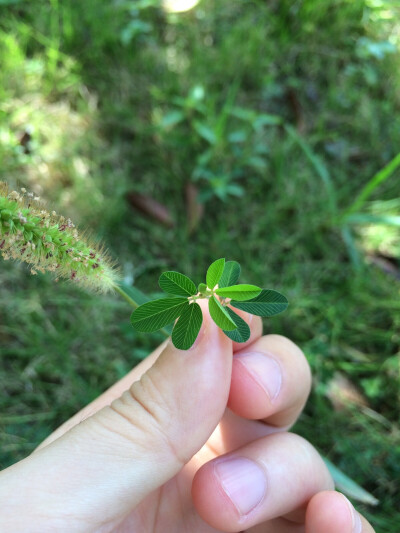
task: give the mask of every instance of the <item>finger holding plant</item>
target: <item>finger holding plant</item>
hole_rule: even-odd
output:
[[[169,296],[148,302],[140,306],[132,313],[131,320],[133,327],[137,330],[143,332],[151,332],[163,328],[176,320],[172,333],[172,342],[177,349],[187,350],[192,346],[196,339],[201,327],[203,318],[201,308],[197,302],[200,298],[208,300],[208,307],[210,315],[217,326],[233,341],[241,343],[246,342],[250,336],[250,329],[247,324],[232,308],[240,309],[254,315],[268,317],[275,315],[285,310],[289,304],[286,297],[274,290],[260,288],[254,285],[244,284],[237,284],[241,270],[239,263],[222,258],[215,261],[209,266],[206,276],[206,283],[201,283],[197,286],[190,278],[178,272],[172,271],[163,272],[159,280],[160,288]]]

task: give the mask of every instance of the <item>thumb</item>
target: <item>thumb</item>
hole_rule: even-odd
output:
[[[205,443],[220,420],[226,407],[230,384],[232,357],[232,343],[213,323],[207,311],[204,311],[203,325],[195,345],[186,352],[175,348],[170,341],[153,366],[118,399],[31,456],[0,474],[0,501],[3,491],[10,493],[11,487],[29,475],[29,487],[41,487],[29,495],[29,514],[32,518],[45,508],[66,511],[68,506],[78,520],[91,520],[92,515],[102,522],[112,520],[128,512],[147,495],[173,477]],[[13,487],[18,492],[21,488]]]

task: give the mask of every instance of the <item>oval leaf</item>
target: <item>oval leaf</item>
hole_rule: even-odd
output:
[[[207,289],[207,285],[204,283],[200,283],[198,286],[198,292],[203,293],[205,293]]]
[[[167,293],[179,296],[188,297],[197,294],[197,290],[196,286],[192,280],[186,276],[178,272],[172,271],[169,271],[162,273],[159,279],[159,285],[162,290]]]
[[[225,263],[225,264],[223,273],[218,283],[220,288],[231,286],[236,284],[239,278],[241,272],[241,268],[239,263],[235,261],[229,261]]]
[[[231,309],[228,307],[226,308],[231,318],[235,323],[238,329],[231,331],[224,330],[225,335],[226,335],[232,340],[239,343],[243,343],[247,341],[250,337],[250,329],[247,323],[238,315]]]
[[[288,301],[285,296],[275,290],[263,289],[257,297],[249,301],[239,301],[233,300],[229,303],[234,307],[243,310],[251,314],[259,316],[267,317],[275,315],[285,311],[288,306]]]
[[[203,318],[202,312],[200,307],[197,303],[193,303],[185,307],[180,317],[174,327],[172,334],[172,341],[175,347],[182,350],[187,350],[192,346],[196,339],[200,330]]]
[[[262,289],[256,286],[247,284],[241,284],[222,288],[219,288],[214,292],[218,295],[224,298],[231,298],[237,301],[244,301],[253,299],[261,293]]]
[[[209,312],[211,317],[218,327],[219,327],[223,330],[230,331],[235,330],[237,327],[235,323],[231,318],[227,311],[213,295],[209,300]]]
[[[209,267],[207,271],[206,277],[206,281],[208,288],[213,289],[217,285],[222,275],[224,269],[225,263],[225,259],[221,258],[213,262]]]
[[[134,328],[138,331],[145,332],[149,332],[158,330],[169,324],[179,317],[185,306],[189,305],[187,298],[165,298],[148,302],[138,307],[131,315],[131,322]]]
[[[210,128],[205,124],[195,121],[193,124],[194,128],[199,135],[200,136],[212,145],[215,145],[217,141],[217,138],[213,130]]]

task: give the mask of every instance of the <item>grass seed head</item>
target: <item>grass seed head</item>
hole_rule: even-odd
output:
[[[22,188],[21,192],[9,191],[7,186],[4,182],[0,182],[0,252],[5,260],[12,259],[23,261],[31,265],[31,274],[50,272],[54,273],[57,279],[63,278],[82,285],[88,288],[104,292],[113,288],[118,280],[118,276],[114,265],[105,250],[92,241],[88,235],[79,232],[71,220],[59,215],[54,211],[50,212],[45,209],[39,198]]]

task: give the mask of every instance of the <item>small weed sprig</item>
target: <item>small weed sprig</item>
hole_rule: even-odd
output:
[[[266,317],[275,315],[285,310],[288,305],[287,299],[276,291],[247,284],[237,284],[241,269],[236,261],[225,262],[224,258],[214,261],[207,270],[206,283],[200,283],[197,288],[191,279],[179,272],[169,271],[163,273],[159,280],[160,287],[169,297],[147,302],[139,306],[120,284],[114,267],[104,250],[100,249],[77,230],[71,220],[44,209],[39,198],[22,188],[21,192],[9,191],[6,183],[0,182],[0,251],[4,259],[15,259],[31,264],[31,274],[48,271],[56,274],[56,279],[65,278],[91,289],[102,291],[113,289],[120,293],[135,309],[131,316],[131,323],[137,331],[148,332],[162,329],[166,326],[177,320],[172,331],[172,342],[178,349],[187,350],[194,344],[201,327],[203,318],[201,309],[197,301],[206,298],[211,317],[229,338],[239,343],[246,342],[250,336],[249,325],[231,309],[236,308],[252,314]]]
[[[4,182],[0,182],[0,251],[5,259],[15,259],[31,264],[31,274],[48,271],[54,273],[57,279],[64,278],[102,292],[112,289],[117,282],[117,275],[114,266],[103,249],[99,247],[84,235],[78,232],[71,220],[59,215],[55,211],[49,212],[40,204],[40,199],[22,188],[21,192],[9,191],[7,186]]]
[[[285,310],[288,305],[287,298],[275,290],[267,289],[262,289],[254,285],[244,284],[237,284],[241,270],[239,263],[222,258],[215,261],[209,266],[206,276],[206,283],[200,283],[197,287],[191,279],[181,273],[173,271],[164,272],[159,279],[159,285],[164,292],[171,296],[148,302],[138,307],[131,315],[131,322],[136,331],[149,332],[161,329],[178,319],[174,326],[172,333],[172,341],[175,347],[184,350],[189,349],[195,341],[200,330],[203,318],[201,308],[196,300],[207,299],[210,316],[219,328],[233,341],[241,343],[246,342],[250,336],[250,329],[247,323],[237,314],[233,311],[232,307],[242,310],[254,315],[268,317],[275,315]]]

